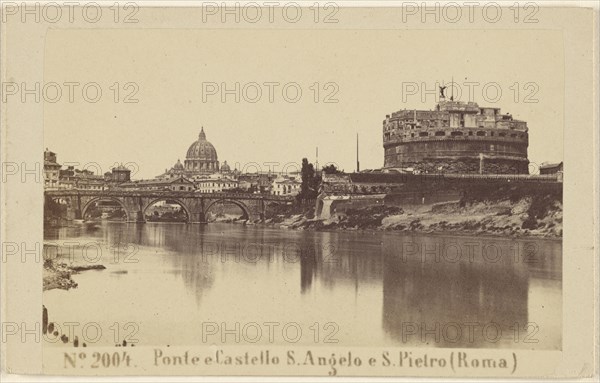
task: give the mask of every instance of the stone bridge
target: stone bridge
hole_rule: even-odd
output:
[[[272,203],[281,204],[292,204],[294,197],[263,194],[229,193],[201,193],[190,191],[160,191],[142,190],[134,191],[112,190],[97,191],[93,190],[46,190],[44,195],[67,205],[68,219],[83,219],[89,208],[99,201],[114,201],[120,204],[126,213],[128,222],[144,222],[147,209],[157,202],[167,200],[177,202],[186,211],[189,223],[206,223],[206,215],[215,204],[222,203],[231,203],[240,207],[245,218],[253,222],[264,220],[268,209],[268,205]]]

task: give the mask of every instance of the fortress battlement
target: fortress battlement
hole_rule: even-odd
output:
[[[501,114],[501,109],[494,107],[480,107],[476,102],[463,102],[442,98],[434,110],[401,110],[386,116],[383,122],[383,144],[385,152],[384,168],[411,168],[423,171],[442,171],[468,173],[504,173],[523,174],[528,172],[528,127],[525,121],[517,120],[510,114]]]

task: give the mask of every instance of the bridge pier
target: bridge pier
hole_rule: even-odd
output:
[[[145,220],[142,211],[128,211],[128,217],[127,222],[140,223],[145,223]]]
[[[204,212],[191,212],[189,219],[189,223],[206,223],[206,218]]]
[[[264,200],[260,200],[260,210],[259,219],[261,223],[265,221],[266,213],[266,204]]]
[[[81,210],[68,206],[67,209],[67,220],[72,220],[76,219],[78,220],[83,219],[82,215]]]

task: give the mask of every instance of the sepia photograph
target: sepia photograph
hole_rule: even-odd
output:
[[[3,231],[3,275],[21,292],[25,283],[7,268],[30,267],[37,300],[28,302],[27,314],[37,312],[29,328],[6,313],[2,327],[3,345],[34,332],[41,372],[62,375],[386,376],[475,377],[597,377],[597,364],[561,374],[551,372],[576,341],[585,343],[584,362],[597,348],[597,299],[597,254],[592,233],[598,217],[592,182],[597,183],[597,121],[592,118],[597,86],[597,53],[590,45],[597,36],[597,8],[548,8],[536,3],[495,4],[415,3],[366,7],[333,3],[279,4],[199,2],[160,7],[134,2],[61,4],[4,2],[2,94],[3,118],[3,202],[22,209],[19,230],[34,228],[38,240],[31,243]],[[32,28],[40,29],[31,48],[18,50],[14,33]],[[35,46],[35,69],[31,78],[19,77],[16,67]],[[36,127],[27,134],[18,127],[28,117]],[[23,200],[29,173],[38,181]],[[573,283],[588,291],[574,299]],[[585,325],[573,324],[579,306]],[[565,243],[566,233],[578,237],[581,243]],[[588,335],[570,336],[572,327]],[[572,59],[583,69],[572,71]],[[23,132],[11,139],[12,128]],[[585,85],[575,86],[574,75]]]

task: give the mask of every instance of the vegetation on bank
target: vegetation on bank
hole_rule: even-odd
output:
[[[296,197],[296,201],[300,203],[307,201],[313,201],[317,198],[319,191],[319,187],[322,181],[322,177],[321,174],[338,174],[343,173],[332,163],[321,168],[320,172],[316,171],[314,165],[309,162],[307,158],[302,158],[301,175],[301,181],[300,190]]]
[[[44,220],[43,218],[44,225],[57,225],[61,223],[66,220],[66,206],[62,205],[55,201],[49,196],[45,196],[44,201]]]

